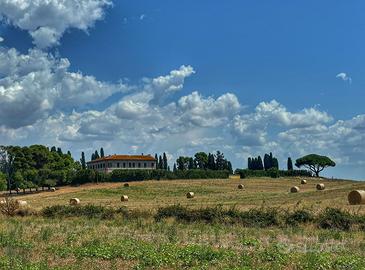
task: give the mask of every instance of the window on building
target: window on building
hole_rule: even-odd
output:
[[[120,166],[120,163],[118,161],[117,163],[117,168],[121,167]]]
[[[151,163],[151,167],[154,168],[154,163]]]
[[[135,163],[133,161],[133,168],[135,168]]]
[[[129,161],[129,168],[133,167],[132,166],[132,165]]]
[[[124,169],[126,167],[126,163],[124,161],[123,166]]]
[[[144,168],[148,167],[147,166],[147,163],[144,163]]]
[[[141,168],[141,163],[138,163],[138,168]]]

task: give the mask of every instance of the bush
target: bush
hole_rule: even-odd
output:
[[[272,168],[268,170],[257,170],[241,169],[237,169],[234,174],[239,174],[241,179],[247,178],[250,177],[269,177],[273,178],[284,177],[293,177],[298,176],[311,177],[312,175],[310,171],[304,170],[291,170],[293,171],[277,170],[276,168]]]
[[[52,218],[73,217],[99,218],[106,219],[113,218],[115,212],[113,209],[100,206],[89,205],[83,206],[72,206],[57,205],[53,206],[50,206],[43,209],[41,213],[44,217]]]
[[[10,216],[14,216],[19,208],[19,206],[17,202],[13,199],[9,197],[6,197],[5,200],[0,203],[0,211],[3,215]]]
[[[353,216],[347,212],[345,212],[339,209],[331,208],[327,208],[324,212],[320,213],[318,217],[318,225],[320,228],[327,229],[336,229],[346,231],[350,230],[355,220]]]
[[[308,223],[314,220],[314,215],[310,212],[306,210],[302,209],[303,210],[297,210],[292,213],[287,213],[287,215],[285,217],[285,222],[287,225],[296,226],[300,224],[307,223]]]
[[[260,209],[251,209],[245,212],[242,212],[239,216],[240,221],[242,222],[244,226],[249,227],[269,227],[279,225],[280,221],[280,216],[278,210],[273,208],[270,208],[266,209],[262,208]]]
[[[188,222],[201,222],[214,223],[218,222],[233,223],[241,223],[247,227],[267,227],[277,225],[279,224],[279,214],[277,210],[273,209],[252,209],[248,211],[242,212],[238,211],[234,209],[225,210],[220,207],[210,207],[198,209],[189,209],[185,207],[178,205],[159,208],[155,216],[155,220],[159,221],[165,218],[174,217],[176,220]]]
[[[5,173],[4,175],[1,171],[0,173],[0,191],[4,191],[7,190],[7,183]]]

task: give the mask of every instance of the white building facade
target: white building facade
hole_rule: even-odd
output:
[[[150,155],[112,155],[87,162],[87,168],[95,170],[99,172],[109,173],[117,169],[121,169],[128,170],[133,169],[150,170],[156,169],[156,165],[157,161],[155,158]]]

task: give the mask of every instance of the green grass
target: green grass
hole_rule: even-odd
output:
[[[323,269],[354,270],[365,269],[365,235],[360,225],[348,230],[346,216],[330,212],[323,222],[325,228],[329,224],[341,226],[337,229],[322,229],[318,227],[319,221],[314,218],[328,207],[334,207],[360,216],[365,214],[365,207],[351,206],[347,204],[347,193],[353,189],[365,189],[365,183],[346,181],[319,180],[327,186],[325,191],[315,191],[315,184],[320,181],[316,179],[309,179],[308,184],[301,186],[299,178],[287,179],[268,179],[169,181],[132,182],[130,188],[123,187],[121,183],[92,185],[77,187],[65,187],[54,193],[49,192],[18,197],[27,201],[30,207],[40,211],[47,206],[62,205],[48,217],[41,216],[9,217],[0,216],[0,269],[12,270],[25,269],[70,269],[225,269]],[[212,209],[221,209],[225,216],[232,207],[238,211],[246,213],[250,209],[262,208],[276,208],[281,214],[278,224],[261,226],[255,223],[249,226],[244,223],[227,222]],[[196,219],[188,221],[172,218],[167,215],[157,221],[154,217],[160,207],[178,205],[190,209]],[[82,206],[91,205],[78,212],[76,207],[72,212],[65,206],[73,196],[81,199]],[[299,185],[302,191],[297,194],[289,194],[289,188],[294,185]],[[197,196],[189,201],[185,195],[192,190]],[[128,195],[130,200],[122,203],[119,198],[123,194]],[[241,214],[243,220],[255,220],[253,216]],[[272,219],[265,215],[258,219],[258,223]],[[245,190],[237,190],[238,183],[245,184]],[[103,208],[114,209],[112,216],[106,209],[106,213]],[[358,219],[356,224],[365,224],[365,220]],[[300,210],[307,209],[313,216]],[[198,209],[210,208],[205,212]]]

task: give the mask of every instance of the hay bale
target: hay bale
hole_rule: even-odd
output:
[[[70,201],[70,205],[79,205],[80,203],[80,199],[76,198],[71,198]]]
[[[122,195],[121,198],[122,203],[123,202],[127,202],[129,199],[130,198],[126,195]]]
[[[299,187],[295,186],[293,186],[292,188],[291,186],[290,193],[298,193],[300,191]]]
[[[55,192],[56,190],[57,189],[53,187],[51,188],[50,189],[51,192]]]
[[[238,187],[238,189],[244,189],[244,185],[243,184],[239,184]]]
[[[129,183],[124,183],[124,187],[129,187],[130,186]]]
[[[195,196],[194,192],[188,192],[186,195],[187,198],[190,199],[195,197]]]
[[[319,190],[324,190],[325,189],[325,185],[322,183],[320,183],[316,185],[316,189]]]
[[[303,179],[302,178],[301,183],[302,185],[307,184],[307,180]]]
[[[16,204],[18,208],[21,208],[27,206],[27,202],[23,200],[16,200]]]
[[[353,190],[355,191],[351,191],[348,195],[348,200],[350,204],[350,205],[354,205],[365,204],[365,190]]]

